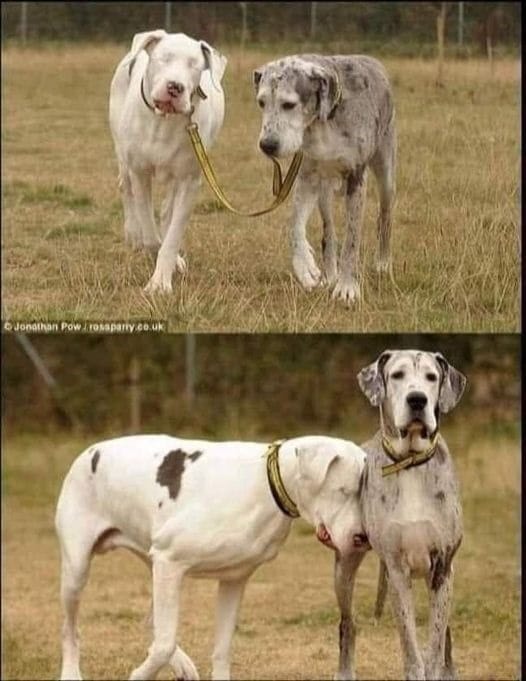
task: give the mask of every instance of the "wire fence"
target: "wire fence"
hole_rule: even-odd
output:
[[[446,40],[449,45],[486,53],[489,43],[494,48],[518,48],[521,37],[521,3],[511,2],[288,2],[281,3],[253,2],[2,2],[2,39],[29,42],[52,40],[68,41],[87,40],[128,41],[135,32],[160,27],[177,32],[181,31],[220,45],[234,43],[260,45],[282,42],[298,43],[341,44],[353,51],[373,43],[379,51],[400,51],[435,46],[437,22],[444,15]]]

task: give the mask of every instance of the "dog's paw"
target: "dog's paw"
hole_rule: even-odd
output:
[[[187,264],[185,260],[182,256],[178,254],[176,258],[176,267],[177,271],[181,274],[185,274],[187,270]]]
[[[172,276],[163,274],[156,271],[151,278],[143,290],[146,294],[167,293],[172,293]]]
[[[360,299],[360,288],[358,282],[354,279],[340,279],[337,282],[333,290],[332,295],[332,299],[343,301],[345,305],[349,307],[351,305],[356,301]]]
[[[376,261],[376,271],[380,274],[389,272],[391,267],[391,263],[390,259],[386,258],[378,258]]]
[[[199,681],[199,674],[193,662],[179,646],[177,646],[176,650],[171,659],[170,660],[170,665],[174,673],[174,678],[178,681]]]
[[[307,253],[293,257],[293,267],[294,273],[300,284],[307,291],[318,286],[321,282],[321,271],[317,266],[312,255],[307,252]]]

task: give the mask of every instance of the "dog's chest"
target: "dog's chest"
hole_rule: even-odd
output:
[[[357,131],[343,129],[334,124],[328,123],[324,125],[313,125],[306,133],[304,143],[304,150],[307,155],[315,160],[333,164],[342,172],[347,172],[366,162],[366,138]]]

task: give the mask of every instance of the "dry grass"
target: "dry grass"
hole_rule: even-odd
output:
[[[246,220],[217,209],[208,189],[204,186],[187,234],[188,276],[177,281],[173,295],[149,298],[141,292],[154,267],[146,254],[130,252],[123,243],[121,206],[116,184],[116,166],[106,117],[108,88],[114,66],[123,53],[122,47],[110,46],[34,49],[9,48],[3,51],[4,319],[166,319],[171,331],[401,331],[513,331],[518,329],[519,233],[518,229],[519,135],[519,65],[514,59],[497,62],[492,80],[485,61],[460,61],[447,64],[445,89],[435,88],[435,64],[415,59],[384,59],[393,81],[398,110],[399,142],[398,194],[394,232],[394,275],[398,288],[374,272],[376,193],[372,180],[365,220],[363,302],[350,312],[330,299],[325,289],[306,295],[292,278],[287,243],[290,205],[258,220]],[[251,88],[251,69],[276,55],[230,50],[226,81],[227,117],[213,156],[218,174],[235,204],[246,208],[269,202],[271,166],[255,149],[260,119]],[[319,217],[311,225],[312,243],[320,246]],[[342,222],[341,205],[336,215]]]
[[[519,438],[514,429],[490,435],[484,426],[468,428],[444,429],[456,457],[462,485],[465,516],[465,537],[455,565],[455,591],[452,621],[456,661],[460,679],[518,679],[519,667]],[[4,442],[3,547],[3,679],[56,678],[60,666],[59,637],[61,618],[58,597],[58,550],[53,528],[53,510],[60,482],[71,460],[88,442],[77,438],[33,438],[18,436]],[[317,543],[311,531],[298,521],[278,558],[257,571],[247,589],[234,642],[233,678],[256,679],[332,678],[337,661],[337,613],[331,584],[332,554]],[[124,551],[95,560],[81,610],[82,662],[86,678],[126,678],[133,666],[141,660],[149,643],[149,631],[144,621],[149,603],[150,583],[143,565]],[[378,564],[373,554],[367,556],[358,578],[357,611],[360,633],[357,648],[357,672],[361,679],[400,679],[401,665],[395,625],[389,610],[376,628],[371,621]],[[204,678],[209,674],[213,632],[213,598],[216,586],[211,582],[189,580],[185,583],[180,643],[193,658]],[[417,584],[419,636],[425,637],[424,585]],[[168,669],[162,678],[170,678]]]

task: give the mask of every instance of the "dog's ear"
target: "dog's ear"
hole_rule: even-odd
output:
[[[129,61],[136,59],[140,51],[144,49],[150,54],[152,50],[161,39],[167,35],[166,31],[163,29],[155,29],[157,30],[138,33],[134,35],[131,48],[129,55]]]
[[[385,382],[383,374],[383,368],[390,357],[392,353],[389,351],[384,351],[377,359],[377,360],[364,368],[358,373],[357,377],[360,388],[373,406],[378,407],[385,397]]]
[[[448,362],[441,353],[435,353],[434,355],[440,367],[442,373],[442,377],[439,395],[439,408],[441,412],[445,414],[452,410],[458,403],[464,391],[467,380],[464,375],[448,363]]]
[[[332,72],[328,69],[315,66],[309,78],[316,84],[316,89],[318,101],[318,117],[321,122],[326,122],[337,101],[339,94],[338,78],[335,72]]]
[[[257,93],[261,79],[263,74],[263,70],[261,69],[257,69],[253,71],[253,83],[256,93]]]
[[[310,446],[306,445],[295,450],[298,461],[298,465],[300,476],[306,478],[317,486],[321,486],[326,478],[332,465],[340,460],[340,455],[326,445]]]
[[[216,84],[222,80],[227,64],[227,59],[218,51],[205,41],[201,40],[200,43],[201,48],[205,61],[205,69],[209,69],[212,82],[217,91],[221,89]]]

